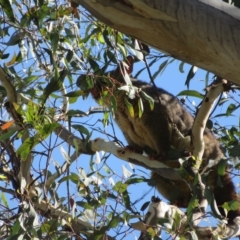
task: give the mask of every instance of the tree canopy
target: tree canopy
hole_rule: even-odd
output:
[[[107,71],[115,69],[130,55],[134,56],[137,67],[133,77],[138,78],[141,73],[147,74],[152,84],[177,58],[181,60],[177,71],[182,72],[185,62],[192,64],[185,79],[186,89],[179,89],[179,95],[184,106],[195,116],[198,109],[192,99],[200,103],[204,96],[200,91],[188,88],[200,66],[210,72],[204,72],[205,82],[201,85],[202,89],[211,83],[211,72],[235,83],[239,83],[239,55],[240,19],[236,17],[240,10],[236,7],[230,5],[207,4],[203,1],[185,1],[176,6],[176,1],[144,1],[140,0],[116,1],[90,1],[80,0],[75,2],[61,1],[16,1],[0,0],[0,37],[0,57],[1,61],[0,76],[0,95],[1,103],[0,142],[1,146],[0,165],[0,235],[3,239],[132,239],[148,229],[148,238],[160,239],[158,234],[161,229],[174,237],[187,237],[195,239],[212,235],[212,228],[198,229],[192,226],[190,217],[194,204],[190,202],[187,214],[175,207],[161,201],[161,207],[156,198],[150,199],[149,195],[141,196],[137,200],[131,197],[130,190],[150,181],[147,169],[163,169],[164,164],[126,149],[119,131],[114,123],[114,111],[117,107],[114,94],[110,100],[111,110],[90,101],[95,78],[109,78]],[[203,115],[204,119],[199,122],[205,122],[222,145],[229,160],[232,176],[238,177],[239,155],[239,126],[232,124],[228,126],[222,125],[221,120],[239,114],[238,87],[231,84],[231,91],[222,95],[223,89],[219,87],[215,99],[220,95],[217,104],[209,89],[209,98],[221,108],[217,113],[210,107]],[[238,234],[238,224],[223,231],[224,221],[219,220],[221,226],[215,229],[214,235],[221,237],[225,234],[230,237]],[[174,169],[167,169],[164,174],[177,178],[182,176]],[[217,208],[212,200],[210,216],[218,218]],[[228,211],[238,207],[236,202],[227,202],[224,207]],[[160,212],[159,218],[149,217],[154,209]],[[139,100],[139,110],[137,114],[140,118],[144,111]],[[118,162],[117,157],[129,163],[127,167]],[[219,174],[225,169],[226,161],[219,169]],[[79,85],[80,76],[85,76],[84,81]],[[150,219],[148,228],[142,223]],[[144,95],[145,99],[151,104],[151,99]],[[207,120],[211,110],[215,113]],[[130,103],[128,107],[131,115],[132,108]],[[234,1],[235,6],[239,6],[239,1]],[[206,22],[201,22],[207,14]],[[125,74],[126,81],[131,79]],[[155,228],[150,225],[160,224]],[[139,170],[138,165],[144,167]],[[191,9],[192,15],[188,14]]]

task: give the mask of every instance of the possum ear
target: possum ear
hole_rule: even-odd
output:
[[[125,60],[125,61],[120,62],[118,66],[115,70],[110,72],[110,76],[113,78],[117,79],[121,82],[123,82],[123,76],[125,76],[127,72],[127,75],[131,75],[132,71],[133,71],[134,57],[130,56],[127,56]],[[130,79],[129,80],[130,82]]]
[[[132,56],[128,56],[126,57],[128,68],[127,66],[126,71],[129,75],[132,74],[133,70],[134,61],[134,57]]]
[[[134,57],[130,56],[127,56],[125,61],[121,62],[118,68],[118,70],[121,75],[121,81],[123,81],[124,79],[124,81],[127,85],[131,85],[132,83],[131,84],[131,79],[129,75],[131,75],[133,71]]]

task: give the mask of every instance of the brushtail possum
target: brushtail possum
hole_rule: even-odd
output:
[[[190,135],[194,120],[192,116],[182,105],[177,98],[163,89],[155,87],[144,82],[131,78],[132,86],[140,89],[135,92],[135,97],[127,97],[127,93],[118,88],[126,84],[124,78],[124,71],[128,74],[132,74],[134,58],[128,56],[128,67],[125,68],[122,63],[113,71],[109,72],[107,78],[96,78],[95,84],[91,91],[93,98],[97,101],[101,100],[103,104],[109,107],[111,97],[115,98],[117,106],[114,113],[116,122],[122,131],[129,145],[138,152],[145,152],[157,156],[160,161],[171,167],[181,167],[175,166],[173,162],[167,160],[171,146],[181,152],[185,151],[184,147],[178,135],[174,132],[173,123],[184,136]],[[235,211],[229,211],[227,217],[229,223],[232,223],[235,217],[240,216],[240,201],[229,173],[226,171],[224,176],[219,177],[216,165],[209,170],[207,183],[212,190],[221,214],[225,217],[225,213],[221,207],[224,202],[235,200],[239,201],[239,208]],[[172,203],[180,207],[187,207],[189,203],[192,194],[187,184],[183,181],[175,181],[164,178],[156,173],[152,173],[151,177],[155,183],[156,187],[161,194]],[[217,164],[224,156],[218,141],[214,136],[209,129],[205,129],[204,134],[205,149],[203,157],[203,165],[207,165],[208,161],[212,158]],[[141,117],[138,116],[140,91],[144,92],[154,100],[154,108],[152,109],[147,99],[142,97],[143,113]],[[126,97],[128,102],[132,105],[135,115],[130,114],[129,109],[126,103]],[[84,78],[83,74],[78,80],[78,86]],[[222,186],[219,186],[218,181],[220,177]]]

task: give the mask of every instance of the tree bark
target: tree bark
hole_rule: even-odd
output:
[[[209,71],[221,77],[240,85],[240,9],[217,0],[195,0],[197,1],[187,0],[182,1],[176,0],[79,0],[73,0],[85,8],[94,16],[107,25],[126,34],[134,37],[157,49],[168,53],[176,58]]]

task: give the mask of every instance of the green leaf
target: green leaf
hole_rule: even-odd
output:
[[[71,109],[73,110],[69,110],[67,113],[68,116],[72,116],[79,115],[83,117],[84,116],[88,116],[88,114],[80,110],[75,110]]]
[[[17,45],[21,39],[22,39],[20,34],[14,33],[10,38],[7,44],[7,46],[10,46]],[[1,1],[3,0],[0,0]]]
[[[8,58],[10,54],[6,53],[8,54],[3,54],[0,50],[0,59],[2,59],[3,60]]]
[[[213,193],[211,189],[207,188],[205,190],[205,196],[207,199],[212,211],[214,217],[221,219],[223,219],[223,217],[219,211],[216,201],[215,201]]]
[[[198,68],[194,66],[192,66],[188,73],[187,78],[185,82],[185,86],[186,84],[188,89],[189,89],[190,81],[195,75]]]
[[[17,220],[12,223],[14,224],[12,228],[11,236],[13,236],[21,232],[21,229],[20,222]]]
[[[70,50],[69,51],[68,49],[67,54],[65,58],[67,61],[68,62],[70,62],[72,59],[74,55],[74,52]]]
[[[40,76],[35,76],[33,75],[22,79],[23,82],[27,84],[32,82],[38,79],[39,77]]]
[[[239,206],[239,202],[235,200],[231,201],[229,201],[228,204],[230,208],[230,210],[236,211],[237,209],[238,211]]]
[[[70,180],[74,183],[78,183],[79,179],[79,176],[77,174],[73,173],[70,174],[72,175],[66,176],[62,178],[58,181],[59,184],[64,182]]]
[[[88,129],[83,126],[78,124],[79,125],[72,125],[73,128],[77,130],[81,133],[85,134],[85,135],[89,136],[90,134],[88,130]]]
[[[139,98],[138,101],[138,111],[139,115],[138,113],[139,118],[141,118],[143,113],[144,109],[143,103],[141,98]]]
[[[125,184],[129,185],[143,182],[147,182],[148,180],[147,179],[139,178],[129,178],[126,182],[125,180]]]
[[[228,163],[228,160],[224,159],[222,159],[217,165],[217,169],[218,173],[220,176],[224,176],[226,172],[226,168]]]
[[[229,149],[229,155],[232,157],[239,157],[240,149],[240,145],[236,144],[238,145],[233,146],[233,148]]]
[[[9,206],[5,195],[3,191],[1,194],[1,200],[3,204],[6,208],[9,208]]]
[[[187,208],[187,218],[188,220],[192,220],[192,217],[194,209],[196,209],[197,206],[198,208],[198,202],[195,196],[193,195],[191,198]]]
[[[126,97],[125,96],[124,101],[127,107],[131,117],[134,118],[134,109],[132,104],[128,101]]]
[[[85,91],[90,91],[94,86],[93,76],[89,75],[87,75],[83,74],[79,76],[77,80],[76,85],[81,89]]]
[[[213,127],[213,122],[209,119],[208,118],[206,126],[208,129],[212,129]]]
[[[60,124],[56,122],[52,122],[54,123],[48,123],[43,125],[43,127],[39,130],[41,131],[39,131],[43,138],[45,138],[50,134],[58,127],[60,126]]]
[[[112,219],[111,220],[109,224],[108,223],[109,228],[116,228],[122,220],[119,216],[116,216]]]
[[[8,18],[9,18],[11,22],[15,23],[15,19],[11,5],[10,1],[8,0],[0,0],[0,4],[3,10],[6,14]]]
[[[16,58],[16,62],[17,62],[21,63],[23,59],[23,57],[21,53],[22,52],[19,52]]]
[[[131,209],[130,198],[127,190],[126,190],[122,192],[123,199],[125,206],[127,209]]]
[[[120,52],[123,56],[127,56],[128,52],[128,48],[127,50],[126,45],[122,45],[121,43],[117,42],[117,47]]]
[[[140,91],[140,96],[145,99],[149,102],[150,108],[152,111],[154,108],[154,99],[143,91]]]
[[[91,70],[92,68],[94,72],[99,72],[100,70],[100,68],[98,64],[95,60],[92,60],[94,59],[90,57],[89,56],[88,61],[91,67]]]
[[[199,239],[195,231],[193,229],[192,231],[188,231],[189,236],[190,234],[190,239],[193,240],[199,240]],[[184,237],[183,239],[185,239]],[[181,238],[180,240],[182,240]]]
[[[104,127],[106,127],[109,123],[109,117],[110,113],[108,112],[104,112],[103,121],[102,119]]]
[[[94,229],[94,234],[91,234],[93,235],[87,238],[90,240],[97,240],[104,239],[103,235],[104,236],[106,236],[106,232],[109,230],[107,226],[104,226],[102,227],[98,230],[99,229],[95,230]]]
[[[49,59],[51,64],[54,65],[55,63],[52,52],[51,50],[43,47],[42,49],[49,55]]]
[[[116,60],[115,54],[108,49],[106,50],[106,54],[110,61],[116,64],[118,63],[117,58]]]
[[[185,62],[182,61],[179,66],[179,71],[182,73],[184,73],[184,66]]]
[[[85,209],[91,209],[89,210],[93,209],[93,206],[90,204],[86,202],[82,201],[76,201],[76,205],[77,205]]]
[[[227,114],[223,113],[225,114],[218,114],[213,117],[213,118],[226,117],[227,117]]]
[[[235,7],[240,8],[240,0],[234,0],[231,2],[233,2]]]
[[[119,86],[118,90],[127,92],[129,94],[131,91],[131,87],[133,86],[125,85],[120,87]],[[133,99],[133,96],[135,96],[135,92],[134,91],[134,95],[131,95],[130,96],[131,99]]]
[[[228,211],[230,211],[230,210],[234,211],[238,210],[239,205],[238,201],[234,200],[228,202],[226,202],[221,206]]]
[[[168,60],[166,60],[162,63],[161,63],[158,69],[153,75],[153,79],[157,79],[155,78],[165,69],[168,64]]]
[[[56,91],[60,90],[62,87],[62,83],[66,75],[67,71],[66,69],[60,72],[60,76],[58,77],[53,77],[50,82],[51,83],[48,83],[44,90],[44,92],[43,97],[45,101],[49,95]]]
[[[21,60],[19,59],[18,58],[17,56],[17,61],[20,62],[21,62],[22,58],[23,59],[27,58],[28,51],[25,45],[23,40],[21,41],[20,41],[18,45],[19,45],[19,49],[20,49],[19,55],[21,56]]]
[[[38,217],[36,212],[34,208],[31,203],[29,203],[28,216],[28,225],[29,225],[34,228],[34,230],[38,228],[39,228],[40,225],[39,224]]]
[[[141,206],[140,210],[143,211],[148,207],[151,202],[152,201],[148,201],[146,202]]]
[[[227,116],[229,116],[236,110],[240,107],[240,105],[236,106],[235,104],[230,104],[228,107],[226,112]]]
[[[117,191],[118,192],[123,193],[125,190],[126,192],[126,190],[128,186],[128,185],[123,183],[120,181],[118,182],[114,185],[113,190]]]
[[[76,91],[69,92],[63,96],[70,97],[77,97],[82,96],[87,94],[82,90],[78,90]]]
[[[6,180],[8,178],[4,175],[0,174],[0,180]]]
[[[109,46],[112,50],[113,48],[113,47],[110,41],[108,36],[109,34],[107,30],[104,30],[103,33],[103,37],[108,47]]]
[[[110,103],[110,108],[112,112],[115,112],[117,109],[117,102],[115,97],[113,96],[112,95],[109,101]]]
[[[51,45],[53,53],[55,54],[57,50],[58,46],[59,38],[59,33],[58,32],[54,32],[50,34]]]
[[[29,137],[31,138],[27,138],[24,142],[17,150],[17,155],[18,153],[21,157],[23,161],[25,161],[28,155],[34,146],[35,146],[40,142],[34,137]]]
[[[207,72],[205,78],[205,86],[206,88],[209,84],[209,74],[211,73]]]
[[[181,91],[180,94],[179,92],[177,96],[189,96],[196,97],[202,99],[205,97],[197,91],[193,90],[183,90],[185,91]]]
[[[109,168],[105,165],[104,164],[103,169],[104,169],[106,173],[110,174],[111,172]]]
[[[17,154],[21,154],[20,155],[23,161],[25,161],[28,155],[33,148],[34,147],[42,140],[46,138],[55,128],[59,126],[59,124],[55,122],[53,123],[44,125],[42,129],[41,130],[42,136],[41,136],[38,134],[37,134],[33,137],[27,138],[24,142],[17,150]]]
[[[29,14],[24,14],[20,20],[20,26],[23,27],[29,26],[29,25],[31,21],[31,16],[30,18]]]
[[[0,141],[2,141],[8,139],[17,132],[14,130],[10,130],[12,131],[9,131],[5,133],[0,135]]]
[[[42,226],[41,225],[42,233],[46,233],[47,232],[49,234],[57,229],[58,225],[58,221],[55,219],[51,219],[53,220],[50,220],[46,222],[44,222]]]

